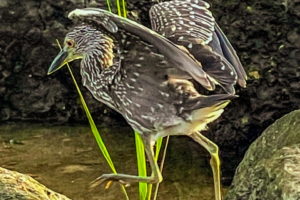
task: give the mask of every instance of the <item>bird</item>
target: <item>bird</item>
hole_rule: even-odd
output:
[[[86,87],[96,100],[105,104],[122,115],[131,127],[140,133],[151,169],[151,176],[142,177],[133,175],[121,174],[103,174],[97,180],[99,184],[108,181],[116,181],[122,184],[128,184],[140,182],[153,183],[160,183],[163,178],[154,156],[153,147],[157,139],[168,136],[184,135],[191,138],[206,149],[211,156],[210,163],[213,173],[215,200],[222,200],[220,177],[219,147],[200,132],[207,129],[207,125],[219,118],[230,101],[237,97],[234,86],[246,87],[247,76],[236,52],[218,25],[209,9],[210,5],[202,0],[175,0],[156,4],[151,7],[149,13],[151,24],[151,29],[129,19],[118,16],[108,11],[97,8],[90,8],[76,9],[70,12],[68,16],[75,24],[74,28],[66,34],[63,48],[52,62],[48,70],[49,75],[61,68],[67,63],[77,59],[81,59],[80,72],[82,79],[82,84]]]

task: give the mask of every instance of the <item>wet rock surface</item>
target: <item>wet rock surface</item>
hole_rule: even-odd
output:
[[[243,2],[236,0],[223,1],[219,0],[211,0],[212,10],[218,22],[239,54],[249,76],[248,87],[244,89],[237,89],[239,98],[234,100],[227,108],[221,119],[211,125],[207,135],[220,145],[223,162],[224,183],[230,181],[235,168],[251,142],[269,125],[277,119],[287,113],[298,108],[300,104],[299,79],[300,74],[299,61],[300,55],[299,44],[300,32],[299,27],[300,3],[296,0],[268,0],[264,1],[254,0]],[[46,77],[46,71],[52,60],[58,52],[58,48],[55,43],[55,39],[62,41],[66,32],[73,24],[65,17],[70,10],[90,5],[98,5],[105,8],[105,1],[71,0],[57,1],[47,0],[43,1],[37,0],[1,0],[0,6],[0,121],[27,121],[59,123],[87,122],[67,69]],[[94,118],[98,123],[111,124],[126,124],[121,116],[93,99],[86,89],[81,87]],[[129,16],[149,27],[149,21],[147,11],[155,2],[142,0],[127,0]],[[71,64],[79,81],[78,62]]]
[[[226,200],[259,200],[263,199],[282,200],[298,200],[300,196],[300,176],[299,172],[300,160],[300,140],[299,136],[300,132],[300,110],[298,110],[286,115],[267,128],[257,140],[251,145],[247,151],[244,159],[238,167],[231,187],[225,199]]]
[[[29,176],[24,174],[19,173],[15,171],[11,171],[0,167],[0,199],[5,200],[30,200],[34,199],[53,200],[71,200],[65,196],[55,192],[49,189]]]

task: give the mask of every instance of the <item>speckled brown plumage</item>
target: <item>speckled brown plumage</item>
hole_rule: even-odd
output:
[[[161,181],[162,177],[153,156],[152,146],[158,138],[170,135],[188,135],[208,150],[212,156],[212,164],[215,182],[216,199],[221,200],[218,152],[217,146],[198,132],[206,129],[206,125],[219,117],[223,111],[223,109],[235,95],[234,85],[238,83],[242,88],[246,86],[246,75],[236,54],[226,37],[216,23],[209,10],[209,6],[206,2],[199,0],[191,0],[181,1],[177,0],[157,4],[151,8],[150,15],[153,31],[141,25],[103,10],[92,8],[78,9],[71,12],[68,17],[79,23],[66,37],[64,49],[54,61],[49,70],[50,74],[61,66],[61,60],[69,61],[73,58],[75,59],[82,58],[81,65],[81,74],[83,82],[96,99],[104,103],[122,114],[132,128],[140,132],[144,141],[145,147],[152,169],[152,177],[138,177],[121,174],[115,175],[104,175],[100,177],[100,181],[109,180],[117,180],[123,182],[134,182],[141,181],[150,183]],[[223,89],[223,93],[216,93],[209,95],[205,95],[201,92],[206,89],[213,91],[217,85]]]

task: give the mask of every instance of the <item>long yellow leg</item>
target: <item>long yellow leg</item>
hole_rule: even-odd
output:
[[[219,150],[218,146],[200,133],[198,132],[192,133],[194,134],[188,135],[192,138],[198,143],[202,146],[209,152],[211,156],[210,163],[212,169],[214,182],[215,200],[222,200],[221,188],[220,171],[220,167]]]

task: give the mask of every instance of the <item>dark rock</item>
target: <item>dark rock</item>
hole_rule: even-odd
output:
[[[38,27],[34,27],[28,31],[25,35],[25,39],[30,43],[33,44],[39,42],[41,38],[41,32],[39,28]]]
[[[77,110],[81,110],[81,106],[69,75],[62,72],[51,77],[46,77],[46,72],[51,62],[51,59],[58,53],[58,49],[55,39],[62,40],[70,25],[70,21],[66,17],[67,12],[77,7],[83,7],[85,1],[81,0],[71,1],[40,1],[36,0],[24,1],[1,1],[0,9],[2,9],[0,13],[1,24],[0,37],[0,115],[1,121],[16,120],[47,121],[62,123],[69,121],[83,121],[85,118],[82,112]],[[98,112],[96,120],[103,122],[111,119],[103,116],[118,116],[110,111],[105,115],[102,110],[106,107],[89,96],[87,97],[92,113]],[[88,91],[81,89],[86,93]],[[74,91],[69,93],[68,91]]]
[[[0,3],[0,8],[4,8],[8,6],[8,0],[2,0]]]
[[[265,130],[262,134],[250,147],[247,151],[245,157],[238,167],[231,187],[226,196],[225,200],[259,200],[263,199],[282,200],[299,200],[300,194],[300,176],[299,172],[300,158],[300,110],[298,110],[290,113],[278,120]]]
[[[289,42],[295,45],[296,45],[296,47],[300,48],[300,34],[296,32],[298,31],[295,29],[292,31],[288,32],[287,38]]]

